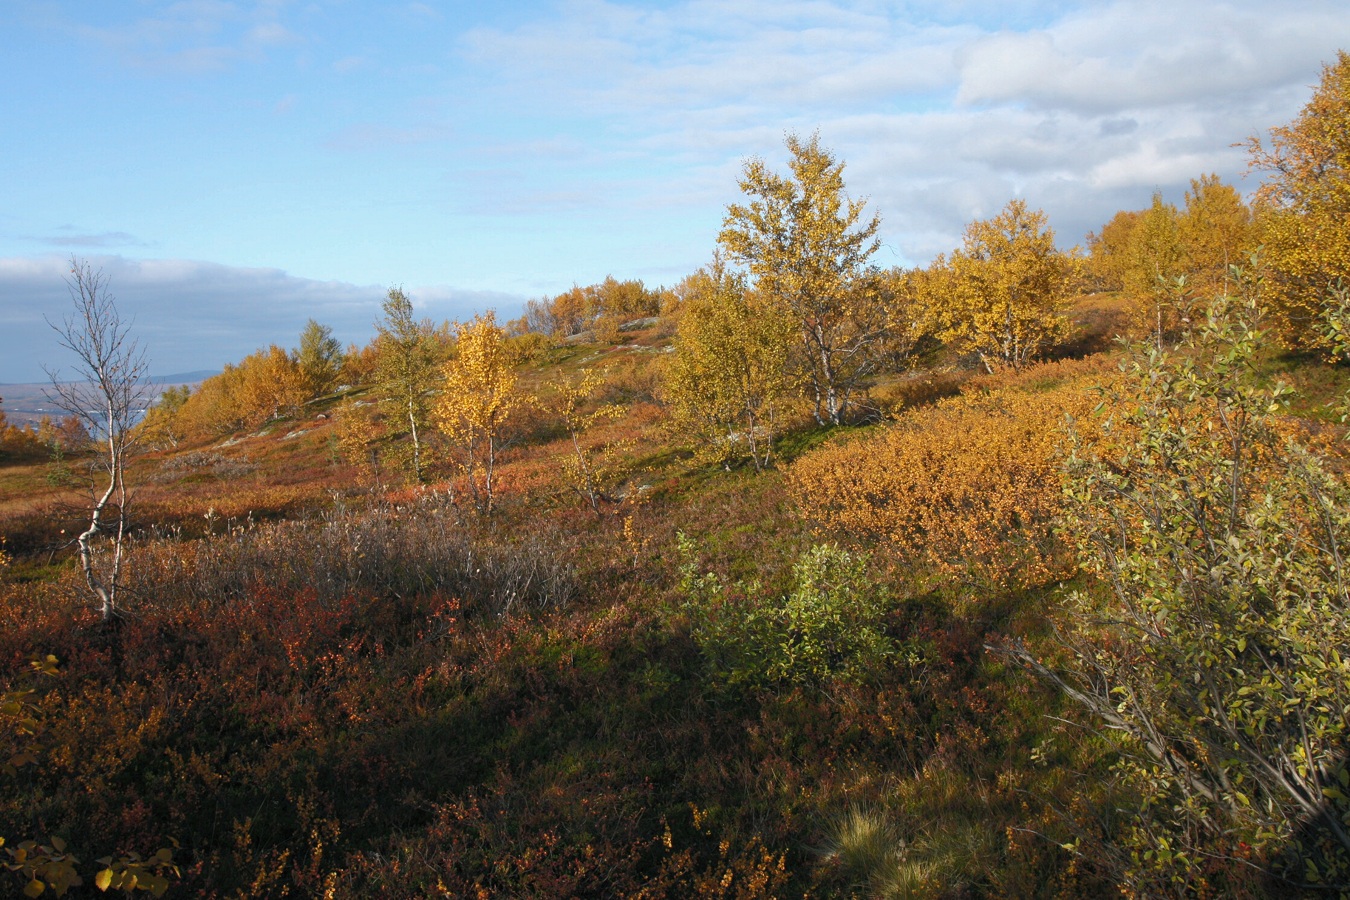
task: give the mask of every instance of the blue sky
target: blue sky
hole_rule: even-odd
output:
[[[1145,207],[1155,189],[1178,201],[1190,179],[1212,171],[1250,191],[1240,140],[1293,118],[1337,48],[1350,48],[1350,15],[1336,2],[883,2],[876,0],[477,3],[269,1],[8,2],[0,9],[0,383],[42,380],[42,365],[66,366],[44,317],[57,320],[70,303],[62,276],[72,253],[103,269],[159,374],[218,367],[270,342],[292,345],[308,316],[332,326],[343,341],[366,342],[386,287],[403,284],[424,314],[441,321],[493,306],[512,317],[524,301],[611,275],[669,285],[707,261],[743,160],[758,155],[781,168],[785,131],[815,132],[847,162],[848,188],[883,216],[881,265],[918,265],[957,245],[966,222],[994,214],[1014,195],[1046,210],[1064,246],[1077,243],[1118,209]]]

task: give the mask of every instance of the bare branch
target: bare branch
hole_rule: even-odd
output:
[[[125,463],[137,440],[135,426],[149,399],[148,362],[116,308],[103,273],[72,257],[68,284],[75,310],[59,323],[47,322],[57,334],[59,344],[75,356],[75,378],[63,381],[55,370],[46,370],[52,383],[47,399],[82,423],[93,438],[97,449],[95,468],[104,474],[88,510],[89,526],[77,539],[85,579],[99,603],[100,612],[105,622],[114,616],[122,572],[124,546],[131,495],[125,479]],[[111,558],[101,567],[96,562],[95,538],[104,533],[111,540]]]

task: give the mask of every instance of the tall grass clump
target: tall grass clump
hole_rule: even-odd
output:
[[[133,588],[149,603],[176,598],[206,603],[226,603],[244,598],[258,586],[280,591],[315,590],[319,602],[336,602],[350,596],[455,596],[468,616],[501,617],[515,611],[543,611],[563,608],[577,595],[577,574],[559,535],[547,530],[531,529],[509,534],[463,522],[451,506],[430,498],[400,508],[378,505],[354,509],[342,509],[308,519],[230,528],[226,533],[184,544],[168,541],[149,542],[140,548]]]

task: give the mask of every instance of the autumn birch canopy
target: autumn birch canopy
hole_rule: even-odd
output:
[[[337,384],[341,376],[343,357],[341,345],[332,335],[332,328],[310,318],[301,334],[300,345],[295,354],[295,360],[300,371],[307,400],[322,396],[330,392]]]
[[[1268,146],[1255,136],[1248,142],[1252,169],[1269,172],[1269,178],[1256,194],[1261,240],[1265,247],[1264,258],[1274,271],[1273,287],[1286,341],[1317,346],[1322,344],[1324,306],[1330,289],[1339,282],[1350,283],[1350,144],[1350,54],[1341,51],[1335,64],[1326,66],[1314,96],[1290,125],[1272,128]]]
[[[412,303],[401,288],[391,288],[383,305],[384,318],[376,323],[378,355],[376,378],[385,395],[383,402],[393,413],[408,424],[411,441],[411,468],[415,482],[422,479],[422,447],[428,411],[428,394],[435,382],[437,349],[431,321],[414,319]]]
[[[747,455],[759,471],[771,461],[777,408],[793,385],[787,360],[793,340],[792,324],[760,296],[748,290],[745,279],[715,263],[690,281],[694,287],[684,306],[671,360],[666,370],[665,391],[675,425],[681,436],[695,445],[698,456],[728,465]]]
[[[847,421],[858,381],[870,371],[874,353],[885,336],[885,317],[876,313],[877,295],[861,284],[871,256],[878,248],[879,216],[864,217],[865,199],[853,200],[845,194],[842,163],[813,136],[807,141],[790,134],[785,141],[791,154],[789,176],[772,173],[761,158],[747,161],[739,185],[749,202],[729,205],[718,241],[733,262],[747,266],[759,290],[782,307],[800,333],[801,368],[820,423],[837,424]]]
[[[615,457],[632,447],[632,440],[609,441],[599,445],[587,435],[604,421],[621,418],[624,414],[623,407],[613,404],[596,405],[595,398],[604,384],[603,373],[592,368],[577,379],[558,378],[552,385],[555,396],[554,410],[567,432],[571,447],[571,451],[560,455],[559,462],[563,479],[577,494],[586,499],[595,515],[601,515],[601,499],[609,499],[608,492],[622,470]]]
[[[497,326],[494,315],[490,312],[485,316],[477,316],[458,328],[455,356],[443,366],[444,383],[433,410],[436,423],[456,449],[460,466],[467,479],[467,486],[477,508],[487,515],[492,511],[496,465],[507,417],[519,406],[518,379],[504,330]]]
[[[1034,360],[1058,340],[1068,326],[1063,314],[1071,271],[1070,258],[1056,249],[1053,234],[1042,211],[1029,209],[1024,200],[1014,199],[994,218],[975,222],[967,227],[963,247],[953,253],[949,265],[950,291],[940,315],[945,327],[939,337],[964,352],[977,354],[988,372],[1004,365],[1019,368]]]

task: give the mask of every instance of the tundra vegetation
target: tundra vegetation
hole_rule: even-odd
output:
[[[1179,209],[1156,196],[1110,218],[1080,251],[1060,247],[1043,212],[1018,197],[929,266],[904,272],[874,266],[878,215],[845,191],[844,164],[815,137],[788,139],[788,172],[750,160],[709,265],[670,288],[614,279],[531,301],[519,320],[432,324],[399,287],[372,301],[375,339],[343,350],[312,320],[293,349],[271,344],[195,388],[169,390],[137,428],[68,420],[0,432],[0,890],[36,897],[94,890],[206,896],[808,897],[1330,896],[1350,892],[1350,631],[1344,558],[1350,534],[1345,435],[1350,57],[1339,55],[1297,120],[1250,144],[1252,167],[1267,179],[1250,204],[1231,186],[1200,172]],[[84,364],[103,358],[82,339],[107,333],[74,319],[60,333]],[[75,261],[77,301],[105,298],[105,281]],[[134,387],[135,354],[109,386]]]

